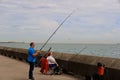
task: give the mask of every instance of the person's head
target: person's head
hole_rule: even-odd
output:
[[[34,48],[35,47],[35,43],[33,42],[31,42],[30,45],[30,47]]]
[[[43,57],[46,58],[47,58],[47,57],[46,53]]]
[[[97,65],[97,67],[102,67],[103,66],[102,63],[98,62]]]
[[[48,56],[50,56],[54,53],[50,52],[49,51]]]

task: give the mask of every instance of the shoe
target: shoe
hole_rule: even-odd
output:
[[[34,76],[32,79],[33,80],[35,80]]]
[[[35,80],[34,76],[32,79],[27,79],[30,80]]]

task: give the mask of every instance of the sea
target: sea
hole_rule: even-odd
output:
[[[97,56],[104,57],[119,58],[120,60],[120,44],[82,44],[78,43],[77,45],[77,43],[73,44],[72,42],[72,44],[64,43],[49,43],[51,44],[47,44],[43,49],[43,50],[47,50],[51,47],[52,49],[51,50],[55,52],[59,52],[71,54],[77,54],[88,55]],[[23,48],[28,49],[29,47],[29,43],[0,43],[0,46],[10,47],[17,48]],[[39,49],[38,50],[44,45],[41,43],[36,43],[36,45],[35,49]]]

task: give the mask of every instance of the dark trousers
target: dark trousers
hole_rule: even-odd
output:
[[[29,72],[29,79],[33,79],[33,75],[34,65],[36,63],[32,62],[29,62],[29,67],[30,65]]]
[[[104,80],[104,77],[97,74],[94,74],[93,76],[93,80]]]
[[[98,75],[98,80],[103,80],[103,76]]]

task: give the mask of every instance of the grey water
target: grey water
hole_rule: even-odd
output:
[[[120,58],[120,44],[62,44],[50,43],[52,44],[47,44],[43,50],[47,50],[51,47],[52,47],[52,51],[56,52],[60,52],[67,53],[72,54],[70,53],[76,54],[89,55],[96,56],[109,57],[116,58]],[[3,46],[17,48],[25,48],[25,49],[29,48],[29,44],[27,43],[0,43],[0,46]],[[40,49],[43,44],[39,43],[36,43],[36,45],[35,49]],[[82,50],[83,49],[85,50]]]

